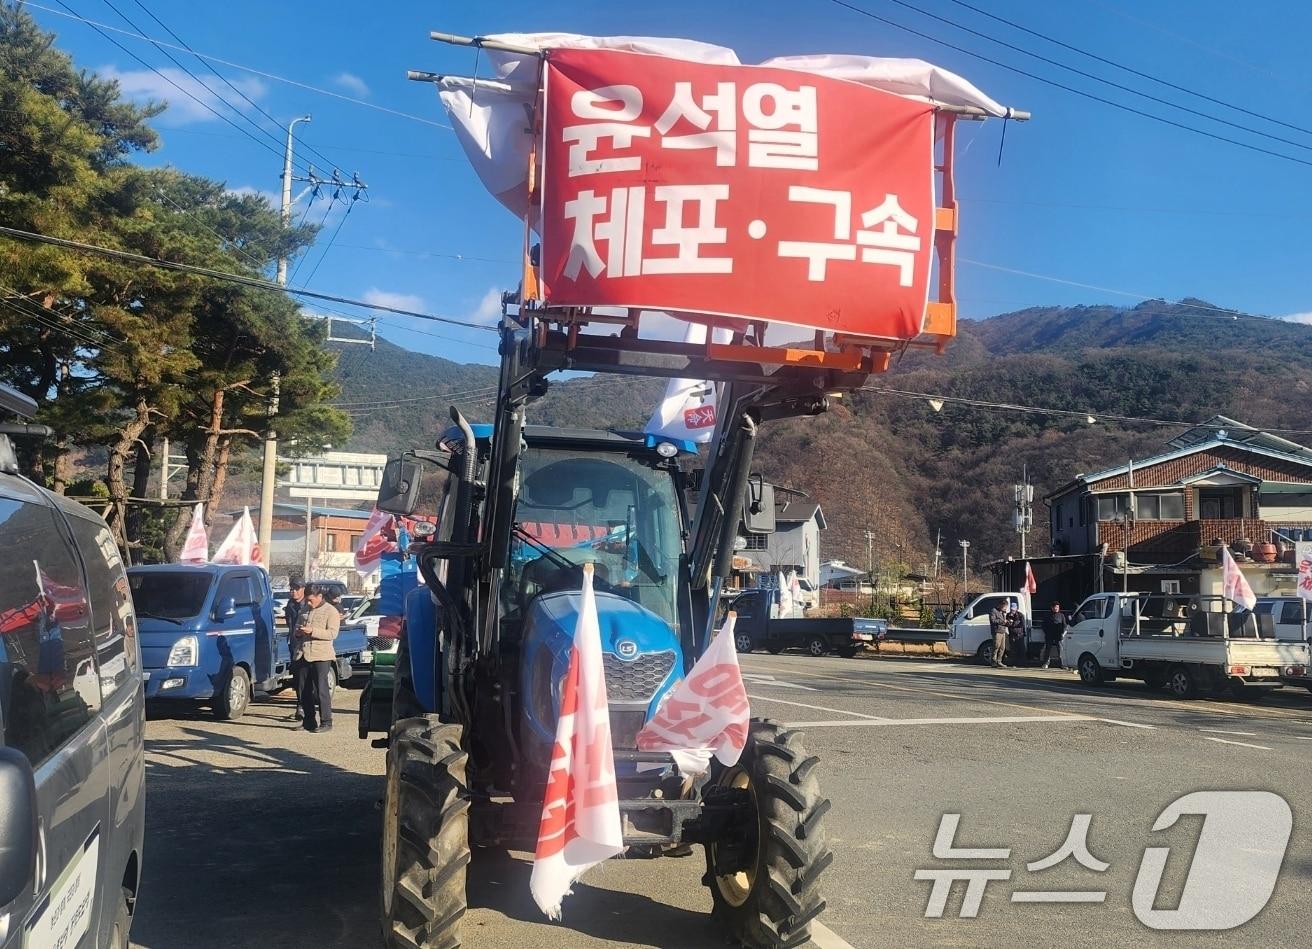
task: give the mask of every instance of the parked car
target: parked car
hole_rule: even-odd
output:
[[[276,654],[272,596],[266,572],[259,566],[222,564],[133,566],[127,573],[140,624],[141,645],[147,678],[145,694],[148,702],[183,700],[209,704],[220,719],[237,719],[246,712],[253,692],[268,690],[276,684]]]
[[[136,618],[117,544],[103,521],[87,508],[47,492],[19,475],[7,435],[0,434],[0,685],[0,947],[126,947],[141,877],[144,831],[144,706]]]
[[[383,618],[380,609],[380,597],[376,594],[362,601],[354,611],[344,619],[344,627],[362,627],[368,643],[368,650],[360,654],[356,671],[360,672],[372,669],[377,657],[381,655],[394,656],[399,645],[399,637],[389,634],[380,634],[380,624]]]
[[[290,600],[290,590],[275,590],[273,593],[274,601],[273,610],[275,622],[284,625],[286,624],[285,612],[287,604]]]

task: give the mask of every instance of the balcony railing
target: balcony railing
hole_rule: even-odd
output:
[[[1258,518],[1224,518],[1183,521],[1136,521],[1130,529],[1129,542],[1129,560],[1134,563],[1157,564],[1173,564],[1196,554],[1200,547],[1218,542],[1229,545],[1246,538],[1256,544],[1267,542],[1272,536],[1272,531],[1312,528],[1312,521],[1291,522],[1287,521],[1271,522]],[[1102,521],[1099,525],[1099,539],[1108,545],[1109,552],[1121,551],[1126,545],[1125,527],[1114,522]]]

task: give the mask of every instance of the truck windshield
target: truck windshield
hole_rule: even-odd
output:
[[[530,448],[523,456],[516,522],[523,535],[513,539],[510,576],[502,589],[518,596],[521,607],[537,593],[577,587],[578,574],[564,564],[594,563],[597,590],[609,590],[637,602],[677,628],[677,581],[682,535],[678,502],[670,473],[623,453],[602,453],[577,450]]]
[[[173,572],[153,572],[129,574],[129,579],[135,610],[139,615],[178,620],[188,619],[199,614],[204,604],[212,578],[209,574],[177,571]]]

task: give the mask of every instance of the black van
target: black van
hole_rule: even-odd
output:
[[[127,578],[114,539],[103,521],[91,510],[46,491],[20,476],[6,431],[23,427],[0,424],[0,947],[43,946],[129,947],[128,933],[140,879],[144,829],[144,706],[140,655]]]

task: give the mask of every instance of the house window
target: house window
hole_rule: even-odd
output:
[[[1128,508],[1128,495],[1109,495],[1096,498],[1097,508],[1097,520],[1102,521],[1111,521],[1124,514]]]
[[[338,552],[338,534],[329,531],[326,536],[326,550],[329,552]]]
[[[1183,495],[1179,493],[1171,494],[1140,494],[1135,496],[1135,515],[1137,519],[1158,520],[1184,520],[1184,506]]]
[[[1181,584],[1179,580],[1160,580],[1162,594],[1172,594],[1179,595],[1181,592]]]
[[[768,534],[752,534],[748,533],[745,538],[745,545],[743,549],[761,551],[767,549]]]

